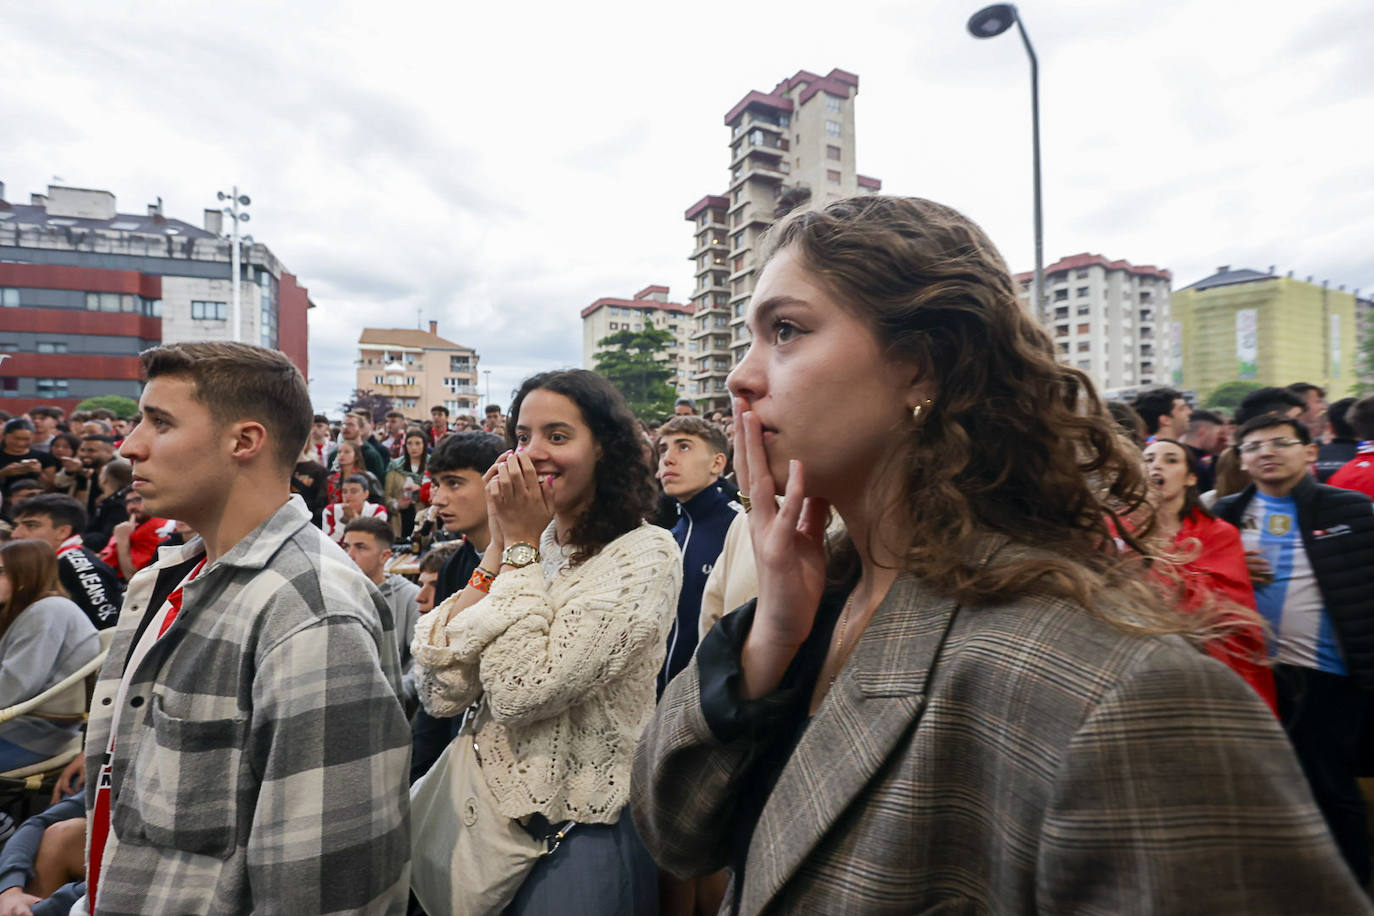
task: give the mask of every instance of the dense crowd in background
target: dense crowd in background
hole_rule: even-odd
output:
[[[100,632],[120,628],[93,698],[91,743],[58,777],[49,809],[20,824],[0,854],[0,916],[76,912],[391,912],[622,913],[747,911],[768,898],[785,908],[850,899],[865,910],[904,880],[882,851],[921,843],[875,808],[870,824],[833,827],[859,847],[824,851],[803,876],[770,878],[779,815],[766,806],[823,716],[828,691],[849,691],[847,660],[870,665],[865,695],[903,697],[907,687],[878,673],[907,663],[847,634],[851,619],[881,628],[880,594],[867,595],[875,544],[853,527],[861,498],[828,481],[861,474],[846,446],[854,421],[827,412],[820,386],[770,418],[808,448],[807,483],[837,493],[801,502],[801,468],[775,464],[766,449],[781,434],[756,416],[766,377],[779,401],[786,369],[743,366],[732,380],[735,407],[702,417],[689,399],[656,423],[635,420],[608,381],[578,369],[530,377],[509,405],[489,404],[480,416],[351,410],[339,417],[316,414],[302,451],[268,460],[257,451],[290,439],[268,399],[309,409],[289,364],[221,345],[193,345],[166,357],[144,357],[150,385],[140,419],[42,406],[5,421],[1,454],[0,707],[28,700],[100,655]],[[1180,634],[1235,673],[1253,698],[1184,664],[1172,676],[1204,692],[1195,738],[1221,779],[1236,760],[1211,745],[1221,723],[1250,735],[1265,779],[1251,773],[1228,787],[1256,797],[1258,825],[1337,901],[1326,830],[1358,885],[1369,885],[1371,851],[1359,776],[1374,775],[1374,728],[1364,728],[1374,676],[1374,397],[1328,401],[1318,385],[1256,389],[1232,411],[1195,409],[1180,391],[1160,387],[1063,424],[1101,452],[1068,459],[1112,495],[1067,506],[1065,529],[1102,554],[1145,558],[1135,580],[1096,558],[1049,595],[1172,595],[1171,617],[1138,604],[1119,614],[1133,634]],[[254,467],[253,481],[204,479],[193,449],[180,445],[187,483],[156,438],[187,423],[157,398],[180,381],[213,418],[225,403],[271,413],[220,468]],[[940,593],[991,605],[1020,586],[978,584],[1015,525],[995,513],[1033,511],[1005,498],[963,523],[993,533]],[[0,724],[0,772],[48,761],[83,725],[24,716]],[[815,622],[771,669],[758,622],[807,581]],[[276,466],[295,498],[227,537],[237,500],[248,503]],[[482,803],[506,822],[502,841],[525,850],[500,882],[483,869]],[[920,386],[899,415],[933,438],[952,395]],[[1216,808],[1213,823],[1177,842],[1249,854],[1228,808]],[[834,772],[815,772],[798,810],[833,792],[864,746],[854,730]],[[923,559],[921,544],[889,554],[888,568],[928,569],[927,582],[971,540]],[[205,392],[251,370],[280,379],[259,398]],[[932,671],[955,627],[955,606],[941,632],[922,636]],[[995,408],[967,404],[965,429],[1000,438],[1010,427],[978,426]],[[138,674],[142,660],[171,646],[193,660]],[[123,808],[116,792],[121,751],[129,768],[156,759],[160,772],[126,776]],[[484,781],[485,803],[453,796],[463,771]],[[754,333],[783,353],[793,332],[760,325]],[[1027,426],[1024,455],[1051,468],[1049,454]],[[91,911],[88,869],[115,902]],[[320,786],[330,786],[303,811],[271,812]],[[283,706],[277,732],[258,723],[256,708]],[[988,882],[994,898],[1023,880],[1008,873]],[[1035,730],[1031,700],[1006,721]],[[946,695],[931,715],[951,715],[962,699]],[[228,633],[213,617],[233,612],[245,622]],[[969,449],[1016,449],[976,435]],[[1303,820],[1309,791],[1322,820]],[[1090,868],[1124,869],[1106,853]],[[181,611],[209,598],[216,613]],[[1052,551],[1036,562],[1068,570]],[[1084,770],[1075,790],[1104,777]],[[233,500],[206,497],[221,482]]]

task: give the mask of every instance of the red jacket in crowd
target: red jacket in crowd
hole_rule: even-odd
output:
[[[1361,443],[1354,458],[1337,470],[1326,482],[1331,486],[1359,491],[1374,499],[1374,443]]]
[[[1185,589],[1185,609],[1199,610],[1211,596],[1232,601],[1253,611],[1257,607],[1239,532],[1231,525],[1195,509],[1183,522],[1174,542],[1184,556],[1197,555],[1181,567]],[[1207,643],[1207,652],[1233,669],[1259,694],[1277,715],[1276,696],[1272,670],[1260,662],[1266,655],[1265,639],[1260,626],[1251,623]]]

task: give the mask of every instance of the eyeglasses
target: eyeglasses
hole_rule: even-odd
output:
[[[1299,440],[1291,438],[1276,438],[1271,440],[1253,441],[1244,443],[1238,446],[1238,451],[1244,454],[1252,454],[1259,451],[1269,444],[1280,450],[1305,444]]]

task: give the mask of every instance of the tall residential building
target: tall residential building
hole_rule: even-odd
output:
[[[1182,380],[1204,397],[1222,383],[1245,379],[1269,386],[1282,386],[1301,381],[1323,386],[1330,401],[1345,396],[1357,380],[1357,297],[1343,286],[1332,290],[1328,283],[1275,275],[1272,266],[1267,273],[1223,265],[1212,275],[1174,293],[1174,319],[1182,341]]]
[[[138,351],[160,343],[233,339],[230,318],[233,285],[231,243],[222,233],[220,210],[205,210],[202,228],[164,215],[160,199],[143,214],[120,213],[112,192],[50,185],[45,194],[32,194],[28,205],[6,201],[4,185],[0,182],[0,355],[0,409],[16,414],[38,404],[55,404],[69,411],[89,396],[116,394],[136,399],[141,391]],[[308,292],[263,243],[241,245],[240,298],[244,340],[280,349],[308,378]]]
[[[479,392],[477,382],[479,355],[471,348],[438,336],[438,322],[431,319],[428,330],[364,328],[361,333],[356,368],[356,388],[391,397],[397,409],[417,420],[426,417],[431,407],[442,404],[452,415],[474,412],[478,409]]]
[[[680,396],[688,396],[691,365],[688,352],[693,306],[670,302],[668,286],[652,285],[639,291],[630,299],[607,297],[600,298],[581,311],[583,331],[583,369],[595,368],[598,341],[622,330],[641,331],[647,326],[667,331],[673,336],[670,344],[659,356],[673,373],[670,381]]]
[[[854,99],[858,90],[859,76],[835,68],[823,77],[802,69],[767,92],[750,91],[725,114],[724,123],[730,129],[729,152],[730,183],[725,194],[704,196],[683,213],[695,228],[692,252],[696,283],[691,299],[694,325],[687,352],[692,364],[690,394],[705,411],[729,406],[725,375],[742,358],[750,340],[744,317],[757,276],[760,237],[774,221],[799,206],[819,207],[838,198],[881,191],[881,180],[856,174]]]
[[[1042,318],[1053,338],[1058,360],[1087,372],[1099,390],[1113,396],[1129,398],[1139,389],[1179,383],[1170,330],[1171,271],[1150,265],[1136,266],[1124,260],[1110,260],[1099,254],[1082,253],[1061,259],[1045,268],[1046,315]],[[1016,274],[1022,306],[1030,310],[1032,272]]]

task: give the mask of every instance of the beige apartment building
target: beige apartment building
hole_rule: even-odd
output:
[[[1099,254],[1082,253],[1061,259],[1045,268],[1045,315],[1040,319],[1053,337],[1058,360],[1085,371],[1104,395],[1130,400],[1138,391],[1152,387],[1181,385],[1181,363],[1174,358],[1178,329],[1171,324],[1171,271],[1151,265],[1134,265],[1124,260],[1110,260]],[[1029,310],[1033,271],[1016,274],[1022,306]]]
[[[692,362],[687,355],[692,329],[691,318],[693,306],[669,301],[669,286],[651,285],[639,291],[630,299],[607,297],[600,298],[581,311],[583,331],[583,368],[594,369],[598,350],[597,341],[623,330],[642,331],[647,326],[667,331],[673,335],[673,340],[661,356],[674,373],[670,379],[681,398],[689,396]]]
[[[473,349],[440,337],[438,333],[438,322],[430,320],[429,330],[364,328],[359,339],[356,388],[390,396],[398,409],[415,419],[426,419],[431,407],[442,404],[453,414],[477,412],[479,405],[477,379],[479,356]]]
[[[695,286],[691,297],[693,327],[686,351],[691,367],[689,394],[704,411],[729,406],[726,376],[750,343],[744,315],[756,281],[760,237],[774,221],[797,207],[818,207],[840,198],[881,191],[881,180],[857,174],[854,101],[858,91],[859,76],[834,68],[824,77],[802,70],[778,83],[770,92],[750,91],[725,114],[724,123],[730,129],[729,152],[730,183],[725,194],[704,196],[685,211],[684,217],[695,226],[691,259],[695,267]]]

